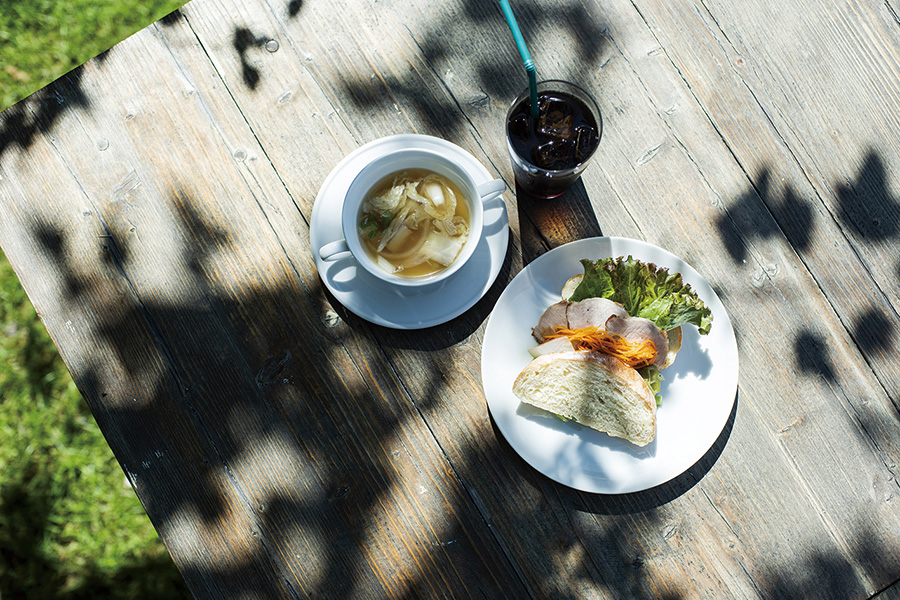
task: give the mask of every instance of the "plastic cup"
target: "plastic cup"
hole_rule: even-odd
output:
[[[545,80],[537,83],[540,112],[536,118],[531,113],[531,89],[524,90],[510,106],[506,120],[506,138],[515,179],[523,192],[538,198],[554,198],[564,194],[581,175],[596,152],[602,133],[602,117],[596,102],[587,91],[569,82],[558,80]]]

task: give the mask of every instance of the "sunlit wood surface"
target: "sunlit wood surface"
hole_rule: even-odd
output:
[[[196,598],[900,598],[899,378],[900,338],[900,7],[895,0],[698,2],[527,0],[512,1],[541,77],[575,80],[596,96],[605,120],[601,147],[581,182],[562,202],[537,203],[516,195],[502,131],[506,109],[527,80],[498,3],[486,0],[195,0],[0,116],[0,241],[143,505]],[[732,416],[711,452],[682,476],[648,491],[616,496],[581,493],[552,482],[520,460],[492,424],[481,385],[480,349],[486,322],[504,286],[535,257],[570,240],[599,235],[631,237],[659,245],[691,263],[716,289],[734,324],[740,355],[739,391]],[[510,246],[499,278],[482,301],[448,324],[413,333],[374,326],[348,312],[327,292],[315,267],[309,241],[310,216],[319,186],[338,161],[365,142],[397,133],[423,133],[456,142],[509,184]]]

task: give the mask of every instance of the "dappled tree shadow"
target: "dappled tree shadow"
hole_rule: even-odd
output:
[[[68,297],[73,297],[79,294],[86,286],[84,278],[71,268],[69,257],[64,246],[64,238],[61,231],[44,222],[39,222],[34,228],[34,235],[44,249],[52,255],[54,261],[62,266],[61,270],[65,275],[65,292]]]
[[[464,115],[460,113],[452,98],[437,97],[428,82],[416,76],[414,72],[403,79],[390,75],[382,74],[380,78],[369,80],[355,79],[348,77],[345,82],[346,90],[351,100],[360,108],[375,107],[392,107],[391,110],[399,110],[400,106],[415,112],[428,128],[430,134],[444,138],[452,138],[464,120]]]
[[[307,288],[302,278],[236,293],[216,270],[216,258],[234,252],[235,233],[197,209],[189,187],[181,187],[169,197],[181,231],[193,243],[176,257],[186,272],[175,301],[153,295],[126,297],[104,308],[94,331],[100,353],[112,353],[124,367],[128,382],[112,382],[101,375],[101,365],[76,374],[79,386],[158,529],[173,531],[190,521],[204,532],[226,530],[220,539],[197,544],[235,546],[233,563],[219,563],[198,554],[192,562],[181,555],[180,570],[198,591],[275,597],[283,595],[342,598],[364,589],[375,597],[383,585],[373,571],[407,567],[405,597],[439,596],[443,563],[458,565],[459,585],[488,597],[580,597],[579,589],[559,589],[574,576],[547,560],[581,546],[589,549],[567,566],[585,583],[620,597],[681,598],[676,580],[663,590],[647,578],[646,557],[635,534],[662,526],[659,508],[691,490],[715,464],[729,439],[737,415],[737,401],[719,439],[699,462],[674,480],[645,492],[615,496],[584,494],[549,481],[524,463],[501,438],[462,442],[462,459],[437,456],[436,463],[451,473],[444,485],[445,528],[433,532],[432,547],[415,548],[415,565],[372,565],[366,543],[403,544],[383,532],[410,523],[432,527],[397,461],[412,460],[402,442],[420,420],[430,429],[429,411],[453,411],[441,400],[452,358],[443,352],[477,331],[513,271],[509,254],[497,283],[475,307],[445,326],[419,333],[385,330],[347,314],[324,327],[315,306],[328,301],[322,286]],[[745,260],[745,239],[785,235],[799,250],[808,247],[813,222],[809,205],[790,190],[774,195],[766,171],[729,210],[734,222],[716,223],[734,261]],[[566,241],[603,234],[582,184],[564,197],[550,202],[531,199],[517,189],[521,231],[520,248],[526,263]],[[770,580],[759,583],[763,597],[802,597],[821,583],[842,594],[857,594],[856,576],[840,556],[822,551],[810,555],[802,580],[775,569]],[[73,297],[90,291],[91,279],[73,269],[62,229],[43,221],[31,232],[56,265]],[[424,120],[447,137],[464,121],[457,105],[423,102],[424,84],[393,80],[384,85],[421,109]],[[98,262],[131,283],[134,254],[127,234],[111,223],[97,235]],[[799,332],[795,346],[800,370],[833,379],[835,370],[822,340],[810,332]],[[493,461],[520,485],[539,492],[540,504],[509,506],[507,490],[495,489],[480,471]],[[878,312],[857,319],[855,337],[871,349],[887,348],[893,333]],[[530,1],[520,13],[527,30],[554,16],[580,22],[579,39],[597,30],[589,18],[575,12],[554,12]],[[237,29],[232,43],[244,66],[244,82],[254,90],[261,78],[246,56],[266,41],[247,29]],[[362,106],[389,100],[360,81],[347,86]],[[26,555],[45,523],[39,518],[15,533]],[[465,5],[469,19],[497,19],[495,7],[472,1]],[[773,215],[774,223],[746,229],[761,201]],[[492,76],[485,66],[485,79],[504,93],[517,92],[515,81]],[[518,532],[533,530],[533,546],[501,547]],[[589,532],[571,527],[571,514],[596,519]],[[244,466],[248,460],[278,465],[270,473],[258,473]],[[395,497],[407,503],[402,514],[388,514],[384,505]],[[524,581],[510,560],[535,566]],[[441,58],[440,45],[422,49],[429,62]],[[397,383],[414,365],[421,371],[412,382]],[[860,553],[878,554],[861,532]],[[15,141],[26,149],[38,129]],[[501,511],[486,512],[482,497]],[[27,131],[27,120],[12,129]],[[583,48],[587,60],[598,56]]]
[[[866,155],[862,166],[854,181],[836,184],[836,192],[841,210],[841,220],[856,232],[862,239],[875,242],[896,239],[900,233],[900,200],[890,193],[883,161],[877,153],[871,150]]]
[[[520,72],[513,76],[508,69],[491,62],[477,65],[485,93],[463,99],[436,99],[428,83],[410,78],[385,77],[383,84],[374,84],[370,81],[347,79],[346,86],[352,100],[360,106],[394,106],[399,95],[402,105],[418,112],[419,116],[438,136],[450,137],[466,117],[458,110],[460,105],[479,110],[490,105],[490,93],[512,98],[522,90]],[[39,128],[49,131],[61,114],[64,104],[88,108],[87,101],[79,86],[84,70],[80,67],[35,95],[40,106],[33,118],[22,103],[6,111],[0,124],[0,160],[6,150],[15,145],[27,150]],[[562,27],[571,34],[573,44],[583,59],[593,65],[599,58],[606,38],[605,31],[598,23],[598,17],[584,6],[548,7],[532,0],[517,6],[523,30],[533,32],[542,27]],[[232,45],[240,60],[242,81],[250,90],[257,90],[263,73],[252,60],[253,52],[263,51],[270,39],[258,35],[246,27],[236,27],[232,39]],[[434,24],[446,32],[458,32],[456,39],[429,35],[416,41],[428,66],[437,74],[436,63],[446,56],[445,43],[466,43],[467,29],[458,25],[455,14],[452,22]],[[495,6],[468,0],[463,5],[462,16],[475,24],[494,23],[505,30],[501,11]],[[184,19],[184,13],[178,9],[159,19],[160,26],[170,27]],[[303,0],[289,0],[287,7],[289,17],[295,18],[302,10]],[[69,94],[64,99],[66,84],[63,79],[68,79]]]
[[[181,9],[177,9],[164,16],[158,21],[161,25],[166,26],[172,26],[184,19],[184,14]]]
[[[490,106],[492,96],[513,99],[527,84],[520,68],[494,61],[481,61],[475,65],[482,92],[466,98],[455,98],[443,78],[450,47],[464,47],[471,43],[472,31],[486,31],[489,24],[492,31],[508,31],[501,9],[494,3],[465,0],[461,11],[433,22],[430,29],[440,35],[431,35],[429,31],[410,32],[427,68],[441,84],[440,88],[448,92],[447,97],[436,97],[434,86],[414,72],[401,77],[379,73],[378,79],[346,76],[345,85],[351,100],[360,108],[375,107],[383,109],[397,107],[413,111],[437,135],[450,138],[466,121],[468,110],[478,111]],[[597,15],[585,6],[551,6],[531,0],[515,6],[518,21],[526,37],[533,36],[542,28],[552,27],[568,33],[582,60],[577,73],[582,73],[584,64],[597,64],[607,39]],[[566,73],[556,73],[553,78],[578,78]],[[535,56],[535,61],[540,72],[540,58]]]
[[[195,209],[190,195],[183,189],[179,188],[172,193],[171,201],[178,217],[183,225],[184,230],[195,242],[185,250],[185,259],[189,268],[198,276],[203,274],[206,269],[205,261],[210,257],[229,250],[231,243],[231,234],[219,225],[206,219],[204,215]]]
[[[742,264],[748,261],[748,246],[756,239],[769,239],[781,236],[800,254],[809,249],[815,225],[811,203],[801,199],[789,185],[782,190],[773,190],[769,169],[763,169],[751,184],[751,189],[725,205],[725,210],[715,221],[722,242],[735,263]],[[835,187],[841,210],[841,220],[864,240],[874,242],[896,241],[900,236],[900,202],[891,195],[882,159],[875,152],[868,152],[857,176],[851,184],[836,183]],[[854,324],[850,334],[864,354],[891,351],[896,331],[890,318],[874,306],[856,315],[845,315]],[[809,375],[820,376],[833,384],[836,380],[836,372],[827,340],[812,331],[804,330],[794,334],[794,360],[800,371]]]
[[[229,532],[221,543],[242,548],[228,564],[176,555],[185,580],[203,595],[218,590],[269,597],[287,595],[337,598],[385,590],[372,569],[396,569],[401,565],[372,565],[365,545],[393,541],[380,535],[387,519],[425,524],[433,530],[432,547],[419,548],[414,569],[407,576],[405,598],[440,596],[445,564],[456,564],[460,587],[480,590],[485,597],[581,597],[580,591],[560,587],[574,576],[617,597],[685,597],[678,581],[654,581],[645,565],[651,559],[634,536],[655,529],[677,536],[677,529],[662,519],[658,509],[692,489],[712,469],[729,440],[738,409],[737,401],[719,438],[699,462],[670,482],[642,492],[617,496],[586,494],[558,485],[526,465],[501,437],[462,443],[462,458],[452,461],[450,483],[430,481],[427,462],[413,466],[443,495],[444,520],[424,513],[413,482],[406,479],[399,463],[423,458],[408,455],[402,439],[422,419],[432,428],[431,412],[453,410],[443,405],[450,357],[443,351],[475,332],[494,303],[489,300],[460,317],[445,336],[413,342],[409,332],[392,332],[353,318],[324,326],[311,307],[324,301],[324,291],[290,281],[239,292],[223,288],[217,260],[234,253],[234,232],[198,207],[189,187],[174,185],[169,201],[178,220],[173,240],[192,240],[172,260],[184,266],[177,302],[151,295],[126,298],[124,308],[111,304],[92,333],[99,341],[98,352],[113,352],[128,371],[127,381],[142,382],[143,397],[130,399],[127,382],[106,382],[95,369],[76,373],[78,384],[158,530],[170,532],[188,519],[205,532]],[[565,230],[600,234],[598,223],[583,223],[589,203],[578,186],[567,200],[524,206],[522,210],[535,233],[534,255],[565,241]],[[128,280],[135,268],[129,236],[109,224],[97,244],[98,261]],[[801,566],[803,573],[852,578],[832,589],[855,593],[857,585],[840,556],[823,551]],[[508,492],[486,484],[485,465],[505,471],[502,476],[539,493],[541,504],[508,506]],[[62,230],[42,220],[32,233],[62,272],[74,269],[64,258],[68,244]],[[790,574],[775,572],[764,591],[767,598],[801,591]],[[533,530],[528,543],[500,549],[499,541]],[[394,378],[418,368],[414,389],[401,389]],[[595,526],[571,528],[572,514],[596,519]],[[272,475],[245,467],[248,460],[274,465]],[[580,558],[565,566],[546,557],[568,556],[576,548]],[[103,262],[109,242],[119,249],[116,262]],[[511,562],[534,565],[523,578]],[[384,504],[399,500],[398,515]],[[821,372],[821,357],[809,363]],[[367,356],[364,366],[352,356]]]
[[[259,83],[261,78],[260,71],[252,64],[248,58],[249,51],[254,48],[262,50],[268,40],[263,37],[258,37],[250,30],[244,27],[237,27],[234,32],[232,44],[238,54],[241,65],[242,74],[242,78],[244,82],[251,90],[255,90]]]
[[[51,132],[62,115],[70,108],[90,109],[90,103],[82,87],[84,72],[82,65],[65,74],[47,86],[0,113],[0,166],[5,152],[15,147],[25,150],[29,149],[37,135]],[[179,8],[158,20],[161,25],[171,26],[185,17]],[[106,62],[112,47],[98,54],[93,60],[97,65]]]
[[[297,16],[302,8],[303,4],[303,0],[289,0],[287,8],[288,10],[288,15],[292,18]]]
[[[585,4],[551,5],[539,0],[526,0],[512,3],[517,22],[526,40],[538,38],[541,30],[546,27],[552,27],[568,37],[581,60],[580,65],[595,65],[603,53],[604,47],[607,42],[606,29],[601,23],[599,16]],[[501,10],[496,3],[484,2],[477,0],[464,0],[463,9],[470,22],[481,24],[493,24],[495,30],[506,32],[508,28]],[[482,82],[486,88],[496,92],[505,92],[509,90],[492,88],[494,83],[508,77],[510,68],[501,68],[502,78],[492,77],[483,77]],[[535,47],[530,49],[538,73],[545,72],[542,68],[542,49]],[[549,78],[566,78],[562,74]]]
[[[746,244],[756,238],[767,239],[783,235],[799,252],[808,249],[814,225],[812,208],[810,202],[799,197],[792,188],[787,187],[782,191],[772,189],[771,174],[764,168],[752,183],[752,188],[735,200],[726,206],[727,212],[722,213],[716,220],[716,226],[727,250],[736,264],[747,260],[747,251]],[[760,216],[759,212],[762,207],[769,211],[771,218]]]
[[[83,68],[77,68],[60,78],[52,85],[38,91],[0,114],[0,162],[7,150],[17,147],[23,150],[29,149],[38,135],[48,134],[65,112],[72,107],[87,109],[90,104],[82,88]]]
[[[233,519],[229,527],[249,526],[243,535],[259,542],[238,564],[181,563],[181,571],[190,583],[215,581],[218,587],[275,597],[284,593],[339,598],[380,585],[359,569],[368,562],[363,549],[385,497],[405,495],[397,472],[369,449],[389,445],[412,415],[382,391],[391,386],[375,371],[372,382],[349,393],[339,344],[347,339],[355,346],[377,338],[393,371],[411,368],[389,349],[415,348],[423,380],[411,396],[416,416],[441,408],[447,358],[440,351],[466,338],[480,326],[496,298],[488,298],[452,323],[442,337],[436,328],[426,336],[377,328],[352,317],[337,334],[303,325],[311,319],[297,304],[297,288],[268,287],[240,299],[217,291],[214,258],[233,251],[230,232],[197,209],[189,189],[175,185],[170,200],[185,238],[191,240],[179,259],[193,279],[182,303],[171,305],[159,299],[135,299],[130,309],[108,313],[95,332],[127,368],[130,379],[151,383],[150,396],[133,404],[110,401],[119,393],[90,373],[79,377],[79,384],[157,528],[192,513],[213,529],[234,509],[233,489],[260,489],[244,479],[254,476],[234,466],[273,440],[293,459],[295,483],[309,492],[300,494],[277,479],[259,496],[242,491],[244,518]],[[447,498],[454,516],[433,542],[434,559],[422,562],[409,584],[407,597],[440,596],[438,563],[448,555],[455,564],[466,565],[463,584],[490,597],[524,597],[529,593],[564,598],[580,595],[562,588],[552,563],[532,570],[527,581],[520,581],[500,554],[473,564],[470,557],[494,546],[468,494],[485,495],[476,467],[482,460],[453,465],[466,486]],[[631,527],[646,526],[658,518],[654,510],[692,488],[714,464],[725,445],[734,421],[734,411],[718,441],[694,467],[668,484],[641,493],[608,497],[581,493],[555,484],[525,465],[499,436],[490,454],[503,453],[503,464],[516,465],[516,475],[556,497],[566,511],[591,512],[599,518],[639,513]],[[585,578],[616,593],[646,595],[651,589],[643,567],[645,558],[616,521],[609,521],[606,533],[584,537],[557,527],[550,539],[512,550],[516,560],[536,564],[548,552],[562,552],[583,544],[605,558],[578,566]],[[564,230],[600,226],[584,224],[589,204],[582,186],[576,186],[568,198],[527,207],[541,235],[535,254],[564,241]],[[292,578],[261,579],[260,573],[295,571],[281,552],[308,553],[303,540],[327,540],[316,559],[316,583],[301,590]],[[129,239],[109,223],[97,250],[102,260],[110,243],[120,257],[108,264],[126,279],[131,269]],[[509,533],[534,526],[556,510],[548,506],[519,507],[494,525]],[[66,242],[61,231],[44,224],[33,233],[53,256],[64,256]],[[229,425],[221,415],[240,416],[239,426]],[[160,353],[147,350],[148,338],[156,341]],[[500,295],[504,283],[497,283],[488,296]],[[347,445],[347,435],[368,440]],[[198,440],[210,441],[206,450],[195,445]],[[472,446],[467,455],[486,451]],[[415,508],[404,519],[417,518]],[[54,263],[70,270],[65,260]]]
[[[408,416],[392,395],[382,396],[393,384],[377,380],[359,389],[340,344],[342,336],[378,336],[388,348],[412,343],[407,333],[383,330],[356,319],[335,341],[329,329],[308,326],[311,319],[295,296],[303,291],[290,286],[271,288],[243,297],[221,295],[213,260],[231,252],[231,233],[197,209],[190,191],[176,185],[170,199],[185,239],[190,239],[179,260],[189,278],[183,305],[150,298],[133,299],[128,309],[111,311],[97,327],[98,338],[128,371],[129,379],[149,383],[149,396],[121,404],[111,400],[119,393],[90,373],[77,375],[79,385],[157,528],[192,513],[208,528],[215,528],[233,510],[247,511],[233,523],[245,522],[250,529],[240,533],[255,550],[242,565],[180,564],[187,582],[218,581],[220,586],[273,598],[298,585],[294,581],[261,578],[261,573],[290,571],[278,549],[304,542],[290,532],[303,531],[307,540],[328,540],[314,562],[322,565],[312,589],[314,597],[347,597],[360,588],[379,585],[355,566],[365,563],[364,545],[372,516],[381,513],[383,499],[401,483],[391,462],[345,441],[348,435],[364,437],[373,448],[389,444]],[[243,496],[261,488],[248,480],[258,476],[234,467],[270,442],[282,448],[300,479],[289,481],[275,479],[262,497]],[[482,551],[469,540],[478,517],[457,497],[456,517],[465,523],[451,547],[437,544],[434,551],[458,556],[458,562],[472,562],[462,556]],[[415,411],[429,411],[438,406],[445,379],[437,357],[416,389]],[[478,327],[491,307],[482,303],[455,321],[434,344],[439,349],[454,344]],[[131,249],[128,236],[110,232],[101,244],[118,248],[122,258],[107,264],[123,277],[129,278]],[[460,575],[470,589],[503,590],[488,583],[493,564],[476,563],[476,568]],[[58,252],[67,244],[58,231],[45,226],[34,235],[51,241],[46,245]],[[439,574],[426,565],[417,584],[433,596]],[[312,491],[309,495],[295,493],[295,484]],[[235,506],[234,490],[241,490],[240,508]],[[164,494],[145,495],[144,490],[167,490]],[[224,415],[241,416],[229,426]],[[101,262],[108,251],[97,247]]]
[[[893,339],[896,335],[896,330],[893,322],[880,310],[873,307],[855,317],[852,333],[856,342],[865,353],[891,350],[893,344]]]
[[[794,351],[800,371],[812,375],[818,375],[830,382],[834,382],[836,378],[834,365],[829,352],[828,346],[824,338],[817,333],[810,331],[801,331],[794,340]]]

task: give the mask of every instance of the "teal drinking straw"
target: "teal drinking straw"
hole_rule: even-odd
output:
[[[532,116],[537,117],[539,110],[537,92],[536,69],[529,52],[526,46],[524,38],[519,28],[509,3],[509,0],[499,0],[503,12],[523,61],[529,80],[531,112]]]

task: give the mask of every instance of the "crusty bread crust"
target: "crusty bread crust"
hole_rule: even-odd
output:
[[[513,392],[522,401],[616,437],[625,439],[639,446],[645,446],[656,437],[656,404],[654,396],[641,376],[633,369],[612,356],[590,351],[570,351],[543,355],[533,360],[517,377],[513,386]]]

